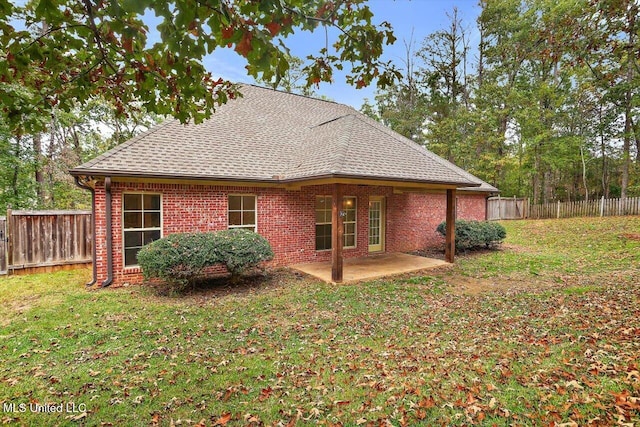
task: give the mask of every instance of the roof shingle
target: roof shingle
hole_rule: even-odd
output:
[[[392,180],[426,183],[436,183],[475,187],[481,191],[498,191],[495,188],[366,116],[349,106],[249,85],[242,85],[240,90],[243,96],[220,107],[210,119],[199,125],[190,124],[184,125],[173,119],[167,121],[97,157],[71,170],[73,175],[94,175],[137,176],[273,182],[291,182],[330,176]]]

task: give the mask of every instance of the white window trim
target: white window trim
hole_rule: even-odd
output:
[[[358,200],[356,196],[344,195],[343,198],[353,198],[354,200],[354,205],[355,217],[354,221],[352,221],[354,225],[354,245],[352,246],[343,246],[343,248],[348,249],[353,249],[357,248],[358,234]],[[343,219],[343,227],[345,222]]]
[[[125,229],[124,224],[125,207],[124,202],[125,195],[156,195],[160,197],[160,238],[163,238],[164,223],[163,222],[164,215],[163,202],[163,194],[158,192],[138,191],[123,191],[121,197],[121,236],[122,248],[121,252],[123,269],[135,269],[139,268],[139,264],[126,265],[125,250],[126,249],[125,242],[125,231],[153,231],[158,230],[158,227],[145,228]]]
[[[343,249],[356,249],[358,246],[358,200],[357,196],[347,195],[343,195],[343,200],[346,198],[352,198],[355,200],[355,204],[354,208],[355,212],[354,229],[354,246],[345,246],[343,241]],[[315,200],[320,197],[331,198],[332,200],[332,195],[316,195]],[[325,252],[330,251],[333,249],[316,249],[316,252]],[[331,220],[330,222],[325,223],[321,223],[315,222],[313,226],[320,225],[332,224]],[[314,214],[316,211],[314,203]],[[343,224],[344,226],[344,219]]]
[[[247,225],[229,225],[229,211],[230,213],[229,204],[229,197],[233,196],[246,197],[254,197],[254,201],[255,211],[254,209],[255,217],[254,232],[258,233],[258,198],[256,194],[248,193],[228,193],[227,196],[227,207],[226,211],[227,217],[227,228],[230,229],[242,228],[243,229],[248,229]],[[240,212],[245,212],[245,210],[241,210]]]
[[[331,199],[333,197],[329,195],[316,195],[314,199],[315,203],[314,204],[314,218],[316,217],[317,209],[316,210],[317,200],[320,198],[327,198]],[[331,220],[328,222],[314,222],[314,237],[316,237],[317,236],[315,228],[318,225],[327,225],[327,224],[331,225],[332,221]],[[331,251],[331,249],[319,249],[315,248],[316,252],[324,252]],[[314,244],[314,248],[316,246],[315,242]]]

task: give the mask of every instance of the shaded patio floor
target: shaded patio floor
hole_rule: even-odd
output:
[[[350,258],[344,259],[343,270],[343,283],[367,280],[443,266],[450,264],[442,260],[400,253],[382,253],[359,258]],[[292,265],[291,268],[313,276],[331,284],[331,261],[325,262],[309,263]]]

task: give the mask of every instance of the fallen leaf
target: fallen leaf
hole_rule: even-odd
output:
[[[270,387],[269,387],[262,389],[260,393],[259,400],[260,401],[262,402],[270,397],[273,391],[274,390]]]
[[[231,413],[227,413],[225,414],[224,414],[219,418],[215,421],[214,426],[224,426],[230,421],[232,417]]]

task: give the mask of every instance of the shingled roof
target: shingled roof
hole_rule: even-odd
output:
[[[460,187],[474,187],[473,190],[494,192],[498,190],[404,137],[346,105],[249,85],[243,85],[239,88],[243,96],[220,107],[210,119],[201,124],[183,124],[171,119],[87,162],[69,171],[74,175],[113,176],[188,179],[247,181],[283,183],[323,178],[351,178],[454,185]]]

